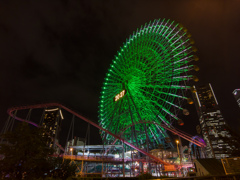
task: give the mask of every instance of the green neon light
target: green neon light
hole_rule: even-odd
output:
[[[106,75],[103,86],[100,98],[99,115],[99,122],[103,128],[105,128],[114,133],[119,134],[127,127],[135,123],[146,120],[154,122],[167,124],[169,126],[178,119],[177,112],[182,111],[182,102],[188,97],[185,97],[185,90],[191,87],[186,85],[188,81],[192,76],[189,72],[192,68],[191,62],[192,58],[192,47],[189,39],[181,27],[173,21],[163,19],[154,21],[144,25],[129,37],[117,53]],[[151,143],[156,145],[163,141],[163,139],[168,136],[164,129],[155,125],[148,125],[146,135],[144,124],[138,124],[133,127],[129,127],[122,135],[123,138],[136,145],[142,144],[146,143],[147,136],[149,136]],[[113,137],[107,135],[106,138],[109,144],[114,141]],[[120,94],[123,90],[127,90],[127,94]],[[104,132],[101,137],[105,137]]]

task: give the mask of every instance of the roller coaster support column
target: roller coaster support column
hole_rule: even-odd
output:
[[[104,165],[102,160],[102,171],[101,172],[103,178]]]
[[[81,177],[83,177],[83,161],[82,159],[81,168]],[[86,137],[85,137],[83,151],[83,157],[84,159],[85,147],[86,141]]]
[[[181,156],[179,150],[179,140],[176,141],[177,145],[177,149],[180,162],[180,167],[181,165]]]
[[[125,177],[125,165],[124,158],[125,154],[124,153],[125,151],[124,146],[124,142],[122,142],[122,152],[123,166],[123,170],[122,168],[123,173],[123,177]],[[124,141],[124,140],[123,139],[123,141]]]
[[[179,141],[179,145],[180,157],[180,164],[181,164],[183,157],[182,145],[180,136],[178,136]]]
[[[83,177],[83,161],[82,159],[81,168],[81,177]],[[84,157],[84,156],[83,155],[83,157]]]

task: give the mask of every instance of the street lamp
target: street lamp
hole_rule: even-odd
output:
[[[178,144],[179,144],[179,140],[176,140],[177,146],[178,155],[180,160],[180,168],[182,168],[182,161],[181,163],[182,159],[180,155]]]
[[[180,166],[181,164],[181,158],[178,145],[179,144],[179,140],[176,140],[177,146],[178,155],[180,160]]]

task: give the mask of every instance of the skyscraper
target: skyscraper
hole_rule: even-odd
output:
[[[63,118],[62,114],[61,109],[57,108],[52,108],[54,109],[45,109],[45,114],[42,125],[45,131],[43,135],[46,135],[51,138],[51,142],[48,142],[48,146],[51,147],[55,148],[55,144],[59,142],[59,134],[61,123],[61,122]],[[58,149],[57,147],[57,151],[61,151]]]
[[[233,92],[233,94],[236,100],[239,107],[240,107],[240,89],[235,89]]]
[[[226,123],[219,108],[217,100],[211,85],[210,83],[208,84],[203,86],[195,87],[194,85],[193,95],[195,102],[199,118],[200,124],[201,129],[204,140],[206,143],[206,156],[209,158],[215,158],[219,159],[229,157],[231,157],[232,150],[235,148],[232,144],[231,141],[232,141],[232,137],[230,133],[227,129],[226,127]]]

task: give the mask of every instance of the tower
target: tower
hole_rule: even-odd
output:
[[[235,89],[233,92],[234,97],[236,100],[239,107],[240,107],[240,89]]]
[[[45,131],[43,135],[45,135],[51,138],[51,140],[47,145],[52,148],[56,148],[55,144],[59,142],[59,134],[60,130],[61,122],[63,119],[62,112],[60,108],[55,108],[51,109],[45,109],[45,113],[42,125]],[[57,153],[60,153],[60,149],[58,147],[57,149]]]
[[[195,87],[194,85],[194,93],[193,95],[195,102],[199,118],[200,125],[202,133],[204,140],[206,143],[206,153],[208,158],[214,158],[219,159],[223,158],[230,157],[232,152],[233,147],[231,145],[232,136],[226,127],[226,123],[219,108],[217,100],[211,85],[210,83],[208,84],[203,86]]]

